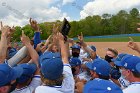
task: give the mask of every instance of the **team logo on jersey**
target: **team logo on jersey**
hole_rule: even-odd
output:
[[[96,70],[96,67],[94,67],[94,70]]]
[[[125,62],[124,67],[127,67],[128,64],[126,63]]]

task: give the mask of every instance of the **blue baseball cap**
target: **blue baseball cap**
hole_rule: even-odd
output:
[[[89,47],[96,52],[96,47],[92,45]]]
[[[98,74],[104,76],[109,76],[111,68],[110,64],[106,61],[102,59],[98,58],[98,59],[93,60],[93,62],[90,62],[86,63],[86,65],[89,69],[94,71]]]
[[[114,79],[119,79],[121,76],[121,74],[119,70],[113,67],[112,66],[110,73],[111,77]]]
[[[114,62],[114,64],[118,66],[123,66],[121,64],[121,60],[122,60],[124,56],[128,55],[129,54],[122,53],[118,55],[117,58],[111,59],[112,62]]]
[[[49,51],[46,51],[46,52],[42,54],[39,58],[39,64],[40,66],[42,61],[43,62],[45,60],[55,57],[56,58],[60,58],[61,54],[58,52],[52,53],[54,52]]]
[[[16,66],[12,68],[7,64],[0,64],[0,87],[5,85],[5,84],[9,83],[13,80],[15,80],[21,76],[23,72],[23,70],[20,66]]]
[[[114,83],[108,80],[105,80],[97,78],[93,80],[88,82],[87,83],[84,87],[84,89],[83,93],[123,93],[119,86],[118,86]]]
[[[20,83],[26,82],[27,80],[33,76],[37,68],[36,64],[30,63],[32,64],[25,63],[23,64],[18,65],[23,68],[23,72],[21,76],[19,77],[17,82]]]
[[[139,72],[139,67],[138,67],[140,63],[140,57],[132,55],[126,55],[121,61],[121,63],[122,67],[123,67],[130,70],[135,72]]]
[[[140,73],[140,64],[139,62],[136,66],[136,70]]]
[[[70,47],[73,49],[80,49],[81,47],[79,45],[75,44],[74,45]]]
[[[63,72],[63,64],[60,53],[54,53],[50,52],[50,53],[43,54],[40,59],[41,68],[41,72],[45,78],[52,80],[55,80],[61,77]]]
[[[80,59],[76,57],[72,57],[72,59],[71,57],[69,61],[71,66],[80,66],[81,64],[81,60]]]
[[[40,63],[41,62],[44,60],[49,59],[54,57],[55,58],[60,58],[61,56],[62,55],[58,52],[53,53],[55,52],[53,52],[47,51],[41,55],[39,59]]]
[[[14,56],[17,52],[18,51],[14,51],[10,53],[9,53],[8,57],[9,55],[9,59],[10,58]]]

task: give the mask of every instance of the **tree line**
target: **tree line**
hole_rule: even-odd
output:
[[[71,26],[71,29],[69,33],[69,37],[75,37],[82,32],[83,32],[84,36],[91,36],[106,35],[123,34],[138,33],[137,29],[136,31],[137,25],[137,23],[140,22],[140,17],[139,10],[135,8],[134,8],[128,12],[124,10],[120,10],[117,14],[113,15],[107,13],[102,15],[103,16],[97,15],[89,16],[84,19],[82,19],[78,21],[74,21],[70,22]],[[53,24],[61,25],[62,23],[62,22],[58,20],[55,22],[47,22],[41,23],[39,24],[41,31],[41,39],[44,40],[51,34],[53,26]],[[22,30],[24,30],[25,34],[26,34],[30,37],[33,37],[34,33],[33,29],[31,28],[29,24],[28,24],[23,27],[17,26],[16,25],[15,30],[16,30],[14,34],[12,39],[16,41],[19,41]]]

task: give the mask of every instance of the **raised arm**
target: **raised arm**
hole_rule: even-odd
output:
[[[10,31],[10,27],[6,26],[3,26],[1,21],[0,26],[1,24],[1,30],[2,34],[1,35],[0,48],[0,63],[3,63],[6,58],[7,50],[7,38],[8,34]]]
[[[89,47],[88,46],[84,41],[83,35],[81,31],[81,35],[78,36],[78,38],[81,43],[81,45],[82,45],[84,50],[89,53],[92,59],[95,59],[96,57],[96,52],[94,51]]]
[[[38,25],[36,20],[32,20],[32,18],[30,18],[29,22],[34,31],[35,31],[34,36],[34,48],[36,48],[39,43],[41,43],[40,30],[39,25]]]
[[[32,18],[30,18],[29,22],[30,24],[33,29],[34,30],[36,31],[34,32],[40,32],[40,29],[38,25],[36,20],[32,20]]]
[[[127,46],[133,50],[138,51],[136,52],[140,53],[140,48],[137,43],[135,43],[133,39],[130,37],[129,36],[130,41],[128,42]]]
[[[36,51],[31,44],[30,41],[29,37],[25,35],[23,31],[22,30],[22,35],[21,40],[23,43],[27,48],[33,62],[38,66],[38,59],[39,57]]]
[[[59,32],[58,34],[57,32],[57,35],[59,42],[60,49],[63,62],[63,64],[69,64],[68,57],[67,49],[68,49],[65,43],[63,42],[65,42],[64,39],[63,35]]]

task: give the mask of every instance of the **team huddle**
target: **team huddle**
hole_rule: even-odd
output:
[[[34,31],[34,36],[31,40],[23,31],[21,36],[22,46],[19,47],[19,43],[13,43],[11,39],[13,33],[14,33],[15,29],[14,27],[4,26],[1,21],[1,28],[0,51],[0,93],[140,93],[140,57],[132,54],[122,53],[118,53],[117,49],[111,48],[106,48],[106,56],[102,57],[96,53],[96,46],[92,45],[87,45],[85,41],[82,32],[78,37],[77,42],[70,38],[64,33],[59,30],[59,26],[53,24],[52,34],[42,43],[41,36],[41,32],[39,26],[35,20],[30,19],[29,21],[30,25]],[[126,46],[135,51],[140,52],[140,47],[132,39]],[[137,29],[140,31],[140,28]]]

